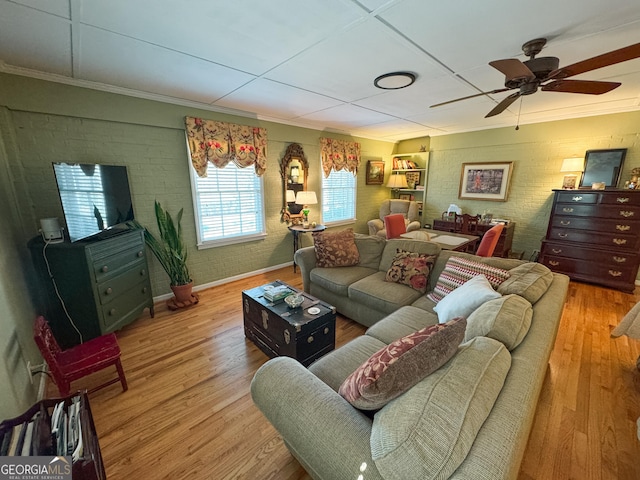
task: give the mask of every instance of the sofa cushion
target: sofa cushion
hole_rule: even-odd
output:
[[[359,265],[377,270],[379,266],[381,255],[386,243],[385,239],[380,237],[360,234],[355,233],[355,242],[358,249],[360,258]]]
[[[510,277],[501,284],[497,289],[502,295],[515,294],[522,296],[532,304],[535,304],[548,289],[553,280],[553,273],[549,268],[541,264],[533,262],[529,262],[518,266],[509,270]]]
[[[502,296],[495,291],[485,276],[481,274],[469,280],[443,298],[434,308],[440,323],[445,323],[453,318],[461,316],[466,318],[477,308],[484,303],[492,299],[500,298]]]
[[[377,322],[366,331],[366,335],[376,338],[387,344],[423,328],[439,323],[437,316],[433,313],[414,306],[404,306]]]
[[[511,356],[502,343],[485,337],[478,337],[458,347],[458,353],[442,367],[424,379],[403,395],[390,402],[374,416],[370,442],[372,457],[383,478],[414,479],[432,479],[449,478],[467,456],[477,435],[500,393],[511,364]]]
[[[348,289],[348,295],[350,300],[367,306],[378,311],[386,313],[390,313],[405,305],[409,305],[423,294],[405,285],[395,283],[385,282],[386,272],[379,271],[374,274],[363,278],[350,285]]]
[[[467,317],[467,328],[465,334],[465,342],[475,337],[480,336],[490,337],[503,343],[507,349],[511,351],[519,345],[525,337],[529,330],[533,313],[531,304],[525,298],[512,294],[488,301],[480,306]]]
[[[344,345],[317,360],[308,367],[310,371],[337,392],[339,388],[346,378],[350,375],[364,362],[376,352],[388,345],[375,338],[366,335],[362,335],[350,341]]]
[[[399,249],[406,251],[430,255],[439,255],[441,249],[436,243],[408,239],[399,238],[387,240],[380,259],[379,270],[384,272],[388,271]]]
[[[428,285],[429,274],[437,256],[405,251],[399,248],[389,269],[386,274],[385,281],[404,284],[422,293],[426,292]]]
[[[357,265],[359,262],[359,253],[355,243],[355,236],[352,228],[336,232],[312,232],[316,256],[316,265],[319,267],[340,267]]]
[[[358,280],[379,272],[376,270],[358,265],[358,266],[335,268],[314,268],[310,273],[310,278],[312,282],[333,293],[347,297],[349,286]]]
[[[456,352],[464,336],[466,322],[465,318],[457,318],[448,323],[429,326],[403,337],[380,349],[369,358],[344,381],[339,390],[339,394],[357,408],[365,410],[375,410],[381,408],[391,400],[401,395],[427,376],[445,364]]]
[[[485,276],[494,289],[511,276],[509,271],[495,267],[463,257],[451,256],[447,262],[437,281],[435,288],[427,297],[437,303],[448,294],[472,278],[480,274]]]

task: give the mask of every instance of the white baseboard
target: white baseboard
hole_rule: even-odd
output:
[[[260,274],[294,265],[293,262],[287,262],[282,264],[271,266],[266,268],[253,271],[230,277],[200,285],[194,286],[193,291],[201,291],[212,287],[226,284]],[[174,297],[172,293],[167,293],[153,298],[154,304]]]

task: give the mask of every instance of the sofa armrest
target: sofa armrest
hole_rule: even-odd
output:
[[[408,232],[417,230],[421,229],[421,223],[418,221],[411,221],[406,227],[406,231]]]
[[[309,246],[310,247],[305,247],[298,250],[294,253],[294,261],[300,270],[303,281],[303,288],[306,293],[310,293],[310,271],[316,267],[316,260],[315,247]]]
[[[314,479],[338,479],[352,480],[362,473],[369,480],[382,479],[371,457],[370,441],[372,422],[367,416],[350,405],[347,401],[298,362],[288,357],[277,357],[264,364],[256,373],[251,384],[251,394],[254,402],[283,438],[292,453],[308,471]],[[362,472],[361,468],[364,463],[367,468]]]
[[[369,235],[370,235],[374,236],[378,234],[376,233],[384,228],[384,224],[382,220],[380,219],[372,219],[367,222],[367,223],[369,230]]]

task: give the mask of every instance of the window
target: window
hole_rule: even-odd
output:
[[[198,246],[213,246],[223,244],[237,243],[265,236],[265,228],[262,187],[262,179],[256,175],[254,167],[240,168],[231,162],[223,168],[217,168],[210,165],[207,170],[207,177],[199,177],[193,168],[189,167],[191,174],[198,239]]]
[[[346,170],[342,170],[338,171],[332,170],[328,178],[326,178],[322,175],[323,180],[322,187],[322,207],[323,223],[327,224],[339,222],[355,221],[356,179],[354,174]]]

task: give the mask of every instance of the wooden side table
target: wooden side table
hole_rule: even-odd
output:
[[[287,228],[292,232],[293,236],[293,252],[295,256],[295,252],[299,249],[299,234],[304,233],[324,231],[327,226],[319,224],[314,227],[305,228],[300,225],[292,225]],[[297,266],[294,259],[293,264],[294,272],[296,272],[296,268]]]

